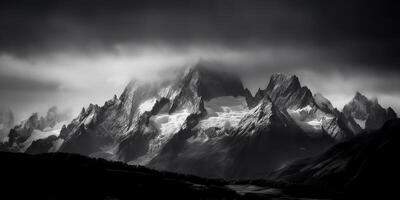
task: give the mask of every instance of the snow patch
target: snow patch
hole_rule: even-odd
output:
[[[160,135],[170,135],[179,131],[186,119],[190,114],[187,109],[186,109],[170,114],[162,114],[156,115],[152,117],[152,121],[157,125],[159,126],[160,130]]]
[[[235,127],[239,124],[240,120],[248,113],[249,109],[248,109],[246,101],[244,97],[240,97],[224,96],[225,97],[220,97],[212,99],[209,101],[204,103],[205,108],[207,112],[208,116],[207,118],[200,121],[196,128],[206,129],[212,127],[226,128]]]
[[[290,112],[297,113],[303,113],[304,112],[309,113],[312,109],[313,108],[309,105],[308,105],[304,107],[299,109],[293,110]]]
[[[320,131],[324,125],[324,123],[333,119],[334,119],[334,116],[323,111],[319,109],[314,109],[309,105],[308,105],[304,107],[296,110],[291,110],[289,109],[287,110],[289,114],[295,121],[300,128],[307,132]]]
[[[94,116],[94,113],[91,113],[90,115],[86,117],[83,123],[85,125],[89,124],[92,120]]]
[[[142,114],[147,111],[151,111],[153,108],[156,102],[156,98],[152,98],[150,99],[149,99],[145,101],[141,104],[139,105],[138,110],[139,113]]]
[[[363,129],[365,129],[366,120],[362,120],[354,118],[355,122]]]
[[[322,126],[322,119],[315,119],[313,120],[309,121],[306,123],[310,125],[315,129],[320,130]]]

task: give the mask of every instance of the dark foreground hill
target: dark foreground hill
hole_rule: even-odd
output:
[[[54,153],[35,155],[0,152],[1,186],[0,199],[144,199],[166,198],[171,199],[273,199],[297,199],[304,196],[311,196],[316,197],[316,192],[310,187],[291,186],[262,180],[258,181],[227,181],[219,179],[207,179],[194,176],[166,172],[162,172],[139,166],[131,166],[121,162],[113,162],[102,159],[96,159],[74,154]]]
[[[396,193],[398,176],[399,147],[398,136],[400,132],[400,119],[388,121],[380,130],[362,134],[347,141],[337,144],[321,155],[298,161],[272,174],[268,178],[275,181],[259,180],[244,180],[228,181],[220,179],[208,179],[195,176],[156,171],[145,167],[128,165],[124,163],[86,157],[74,154],[56,153],[33,155],[17,153],[0,153],[1,189],[1,199],[144,199],[164,198],[185,199],[253,199],[257,198],[266,199],[356,199],[368,197],[374,197],[385,198]]]
[[[12,195],[13,199],[113,199],[131,199],[137,197],[156,197],[160,195],[166,197],[197,198],[203,198],[220,199],[224,197],[229,198],[236,198],[240,196],[233,191],[225,187],[222,181],[214,180],[210,180],[164,172],[159,172],[143,167],[130,166],[119,162],[112,162],[101,159],[95,159],[73,154],[58,153],[50,154],[32,155],[16,153],[4,153],[0,153],[2,177],[2,195]]]
[[[341,198],[379,197],[379,199],[386,197],[390,197],[395,194],[397,195],[399,171],[400,151],[399,135],[400,133],[400,119],[388,121],[381,129],[369,133],[361,134],[350,140],[337,144],[321,155],[298,161],[272,174],[269,178],[290,183],[308,185],[312,185],[332,194],[334,196]]]

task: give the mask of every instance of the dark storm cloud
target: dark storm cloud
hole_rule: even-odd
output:
[[[81,107],[89,103],[102,103],[121,91],[127,82],[133,78],[157,79],[157,72],[163,75],[173,67],[192,64],[201,59],[215,61],[217,66],[224,65],[230,70],[236,70],[242,75],[246,86],[255,91],[258,87],[265,88],[271,74],[275,72],[282,72],[299,75],[303,85],[308,85],[313,92],[320,92],[330,98],[335,105],[339,107],[348,102],[358,89],[371,96],[376,95],[388,105],[396,105],[396,111],[400,111],[400,67],[399,19],[397,15],[399,8],[397,1],[357,1],[353,0],[341,1],[301,0],[195,0],[157,0],[135,1],[107,0],[1,0],[0,5],[0,97],[0,104],[11,107],[23,116],[39,110],[47,110],[48,106],[57,105],[76,108],[78,113]]]
[[[372,66],[381,65],[396,67],[399,63],[399,36],[397,12],[397,3],[386,1],[328,1],[250,1],[225,0],[217,1],[194,1],[190,0],[182,1],[114,1],[102,0],[92,1],[86,0],[72,1],[48,0],[26,1],[2,1],[0,8],[0,23],[2,31],[0,33],[0,51],[9,52],[19,55],[28,55],[63,49],[68,49],[89,51],[108,50],[119,44],[131,43],[135,44],[152,43],[160,43],[176,47],[187,46],[206,43],[223,45],[232,48],[240,48],[252,46],[296,46],[319,49],[330,49],[329,53],[356,63],[364,63]]]

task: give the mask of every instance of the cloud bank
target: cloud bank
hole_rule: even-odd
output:
[[[369,97],[378,96],[383,105],[393,105],[399,113],[400,88],[399,53],[399,32],[396,2],[384,1],[331,1],[327,2],[313,1],[238,1],[234,0],[204,1],[132,1],[80,0],[76,1],[44,0],[35,1],[23,0],[21,1],[1,1],[0,6],[0,24],[2,28],[0,35],[0,104],[13,109],[20,118],[36,111],[44,111],[52,105],[71,107],[77,110],[91,102],[101,104],[115,94],[119,94],[130,79],[156,80],[169,75],[177,68],[193,64],[201,60],[209,60],[241,74],[246,86],[253,90],[265,87],[272,73],[281,72],[298,75],[303,83],[308,86],[315,92],[321,92],[340,107],[352,97],[356,91],[365,92]]]

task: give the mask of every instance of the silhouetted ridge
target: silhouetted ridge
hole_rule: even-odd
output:
[[[395,164],[399,162],[399,143],[397,135],[400,131],[400,119],[387,121],[382,128],[374,132],[359,135],[352,139],[336,145],[331,148],[326,152],[318,156],[298,161],[274,173],[271,177],[278,180],[301,184],[314,185],[340,196],[369,197],[387,197],[397,192],[396,186],[393,183],[397,181],[398,168]]]

